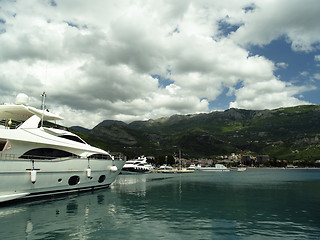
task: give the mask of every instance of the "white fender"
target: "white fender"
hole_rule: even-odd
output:
[[[110,171],[112,172],[116,172],[118,170],[117,166],[114,165],[110,167]]]
[[[37,175],[37,171],[34,169],[32,169],[30,173],[31,178],[31,182],[34,184],[36,181]]]
[[[86,170],[86,174],[89,179],[91,176],[91,168],[87,168]]]

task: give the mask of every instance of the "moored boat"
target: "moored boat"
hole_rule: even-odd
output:
[[[231,167],[231,170],[239,172],[243,172],[247,170],[247,167],[246,166],[241,164],[242,165],[240,165],[236,167]]]
[[[239,172],[243,172],[247,170],[247,168],[245,167],[237,167],[236,171]]]
[[[149,171],[153,169],[153,166],[147,162],[147,158],[144,156],[142,156],[135,159],[130,160],[126,161],[126,162],[122,169],[122,173],[146,173],[151,172]]]
[[[158,169],[152,170],[152,172],[157,173],[191,173],[195,171],[192,169],[182,168],[178,167],[180,168],[174,168],[171,166],[165,164],[165,165],[160,166]]]
[[[173,173],[174,171],[173,167],[169,165],[163,164],[165,165],[162,165],[157,169],[153,172],[162,173]]]
[[[119,173],[125,162],[120,159],[115,159],[110,153],[98,148],[91,146],[74,133],[69,132],[66,128],[62,128],[51,122],[64,119],[44,109],[37,109],[27,105],[27,96],[24,94],[18,94],[15,104],[0,105],[0,119],[1,121],[0,132],[0,202],[3,202],[15,199],[26,198],[50,195],[108,187],[115,179]],[[42,106],[44,106],[45,93],[42,93],[43,99]]]
[[[197,167],[196,169],[198,170],[212,172],[226,172],[230,171],[230,168],[225,167],[223,164],[215,164],[215,166],[213,167]]]

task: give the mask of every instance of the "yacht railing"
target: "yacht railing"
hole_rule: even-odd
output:
[[[21,125],[22,125],[24,121],[21,121],[11,120],[11,123],[9,124],[10,119],[4,119],[0,120],[0,125],[2,128],[9,129],[16,129]],[[68,128],[48,121],[44,121],[43,126],[45,127],[58,129],[67,131],[71,131]]]
[[[56,162],[63,161],[71,159],[77,159],[88,160],[88,158],[81,158],[80,156],[76,155],[74,155],[66,157],[47,157],[30,155],[23,157],[25,158],[20,158],[18,155],[14,154],[8,154],[0,153],[0,160],[3,161],[22,161],[41,162],[48,162],[48,161],[52,162]],[[107,160],[105,159],[104,159],[92,157],[91,160],[93,159],[96,160]]]
[[[24,122],[20,121],[16,121],[12,120],[11,121],[10,125],[9,122],[11,120],[7,119],[4,119],[0,120],[0,126],[2,126],[2,128],[11,129],[16,129]]]
[[[127,155],[126,157],[123,153],[117,152],[109,152],[113,157],[114,160],[118,160],[127,161]]]
[[[6,154],[0,153],[0,160],[5,161],[59,161],[66,160],[74,158],[78,158],[80,157],[76,155],[68,157],[58,157],[60,158],[54,157],[47,157],[31,155],[25,156],[24,158],[20,158],[18,155],[14,154]]]

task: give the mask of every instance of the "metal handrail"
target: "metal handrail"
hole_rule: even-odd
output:
[[[73,155],[69,157],[52,157],[34,156],[26,156],[29,158],[20,158],[18,155],[14,154],[6,154],[0,153],[0,160],[5,161],[10,161],[14,160],[19,161],[52,161],[50,162],[58,161],[62,161],[74,158],[80,159],[87,160],[87,158],[82,158],[76,155]],[[91,159],[100,160],[104,160],[106,159],[93,158]]]
[[[11,125],[8,124],[9,120],[7,119],[3,119],[1,120],[0,121],[0,125],[3,126],[8,129],[16,129],[24,122],[22,121],[14,121],[13,119]]]

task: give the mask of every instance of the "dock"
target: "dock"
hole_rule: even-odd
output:
[[[177,174],[182,173],[193,173],[194,171],[195,170],[183,169],[156,169],[149,171],[152,173],[172,173],[170,174],[174,173],[173,174],[179,173]]]

